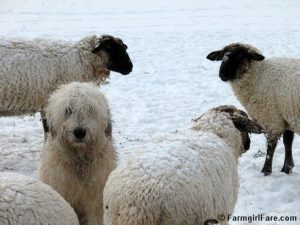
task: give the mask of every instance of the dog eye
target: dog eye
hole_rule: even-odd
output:
[[[68,108],[66,108],[65,112],[66,116],[70,116],[72,114],[72,110],[69,106]]]

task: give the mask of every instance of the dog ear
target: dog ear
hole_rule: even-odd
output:
[[[212,61],[220,61],[222,60],[225,53],[223,49],[222,50],[214,51],[208,54],[206,58]]]
[[[112,136],[112,122],[113,121],[109,120],[108,124],[105,130],[105,133],[106,137],[110,138],[111,140]]]
[[[57,133],[53,126],[50,126],[49,129],[52,139],[56,137]]]

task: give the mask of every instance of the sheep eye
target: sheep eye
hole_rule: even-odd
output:
[[[233,52],[227,52],[223,55],[229,57],[232,53]]]
[[[110,44],[106,44],[108,45],[105,45],[105,50],[109,53],[110,53],[114,50],[114,46]]]

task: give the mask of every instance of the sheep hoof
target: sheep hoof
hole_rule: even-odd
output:
[[[264,166],[261,172],[264,173],[265,176],[270,175],[272,173],[272,169],[265,166]]]
[[[293,173],[292,172],[292,170],[293,166],[291,165],[284,165],[282,169],[281,168],[281,172],[283,172],[287,174]]]

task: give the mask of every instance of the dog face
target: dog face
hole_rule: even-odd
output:
[[[100,92],[96,86],[89,84],[72,83],[67,85],[63,85],[50,97],[48,106],[46,108],[46,116],[49,124],[51,137],[50,137],[52,141],[59,141],[62,146],[77,157],[91,157],[97,146],[101,146],[111,139],[111,131],[112,131],[110,118],[110,114],[107,102],[104,96]]]
[[[64,117],[64,121],[61,125],[60,136],[62,142],[68,146],[73,149],[85,149],[88,151],[94,148],[96,144],[97,140],[101,140],[105,139],[105,128],[108,124],[105,119],[103,115],[99,114],[93,105],[86,103],[82,104],[81,101],[76,99],[76,100],[71,101],[69,105],[66,105],[64,115],[61,115]]]

